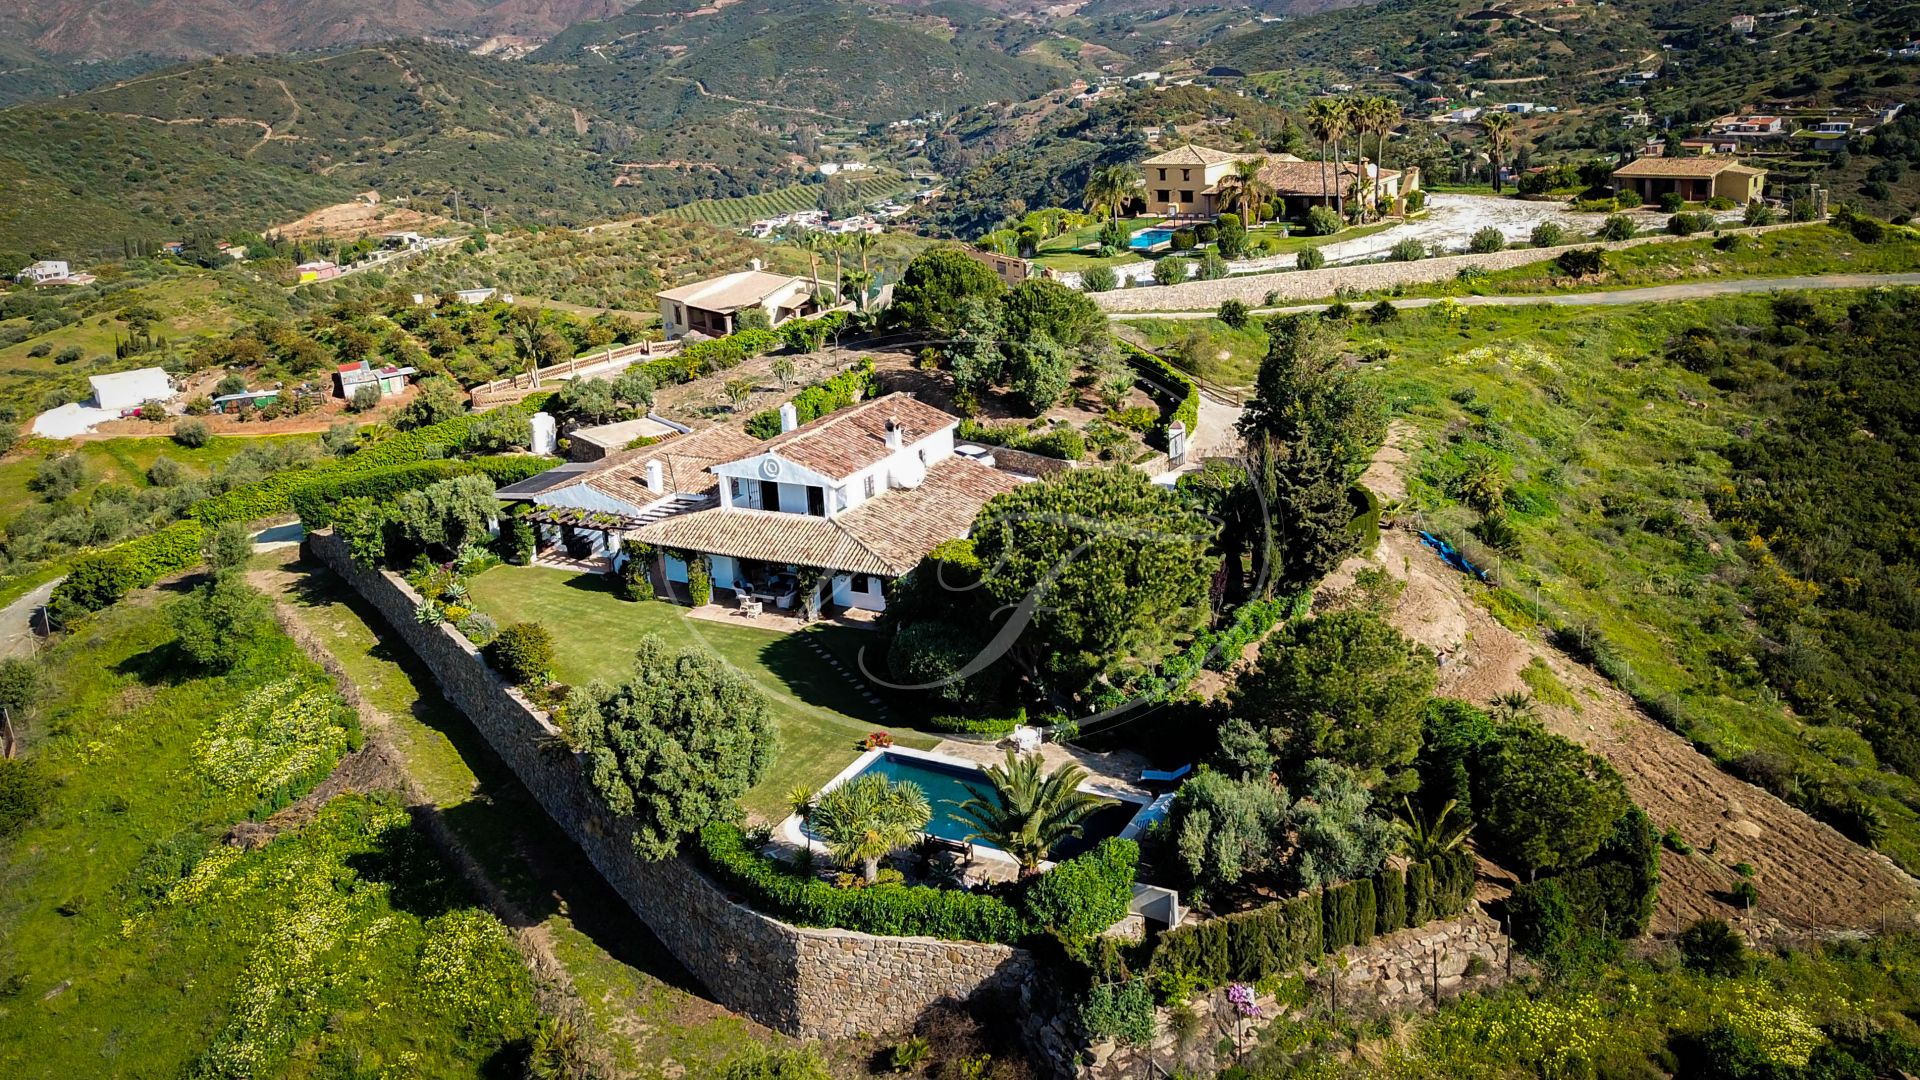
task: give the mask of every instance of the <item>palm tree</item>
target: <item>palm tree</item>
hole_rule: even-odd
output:
[[[850,246],[850,238],[845,234],[831,234],[825,237],[827,247],[834,259],[835,269],[836,302],[843,302],[846,295],[843,259]]]
[[[1234,164],[1233,171],[1223,178],[1222,186],[1225,190],[1224,204],[1228,209],[1240,211],[1246,224],[1250,227],[1258,224],[1253,210],[1264,200],[1268,187],[1261,178],[1261,173],[1268,160],[1263,157],[1239,160]]]
[[[970,837],[984,840],[1015,858],[1025,876],[1032,876],[1057,843],[1081,833],[1080,822],[1103,802],[1099,797],[1077,790],[1088,773],[1080,766],[1069,763],[1049,774],[1044,772],[1042,758],[1037,754],[1021,755],[1009,748],[1004,764],[984,768],[988,789],[963,784],[971,797],[957,807],[957,813],[977,827]]]
[[[909,782],[895,782],[877,773],[866,773],[832,789],[818,799],[813,812],[813,823],[837,858],[846,865],[860,864],[867,884],[877,882],[879,861],[897,848],[907,845],[926,825],[932,814],[923,789]]]
[[[811,294],[817,301],[820,294],[819,258],[827,241],[825,234],[813,229],[797,225],[785,238],[808,253],[810,266]]]
[[[807,827],[811,820],[818,795],[816,790],[806,785],[796,785],[787,793],[787,803],[792,814],[800,819],[802,836],[806,843],[807,851],[811,853],[811,836],[807,831]],[[782,379],[783,388],[786,382]]]
[[[860,257],[860,270],[863,282],[869,287],[874,279],[869,264],[870,253],[880,244],[880,234],[869,232],[860,232],[852,237],[852,245]],[[862,293],[862,308],[865,309],[867,297],[864,287]]]
[[[1141,182],[1133,169],[1125,164],[1114,163],[1096,167],[1091,173],[1083,193],[1083,203],[1096,215],[1103,212],[1115,218],[1121,217]]]
[[[1329,145],[1335,137],[1339,122],[1339,111],[1334,98],[1315,98],[1307,104],[1306,116],[1308,129],[1320,146],[1319,156],[1323,203],[1327,200],[1328,190],[1326,159]]]
[[[1353,131],[1355,115],[1353,101],[1347,98],[1331,98],[1333,125],[1330,131],[1334,157],[1334,172],[1336,179],[1341,176],[1344,160],[1341,144],[1346,135]]]
[[[1489,155],[1492,164],[1494,193],[1499,194],[1502,189],[1501,171],[1506,151],[1511,144],[1513,121],[1512,115],[1501,110],[1484,113],[1479,121],[1486,134]]]
[[[1473,824],[1463,816],[1454,818],[1453,813],[1457,806],[1457,800],[1448,800],[1430,820],[1422,816],[1407,797],[1402,797],[1404,812],[1398,822],[1408,841],[1408,853],[1416,861],[1425,861],[1460,847],[1472,830]]]

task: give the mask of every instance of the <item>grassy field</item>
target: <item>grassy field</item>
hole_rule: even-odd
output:
[[[47,655],[49,697],[30,731],[28,757],[50,782],[49,803],[0,858],[0,923],[8,928],[0,958],[0,1072],[19,1077],[134,1075],[315,1076],[395,1074],[450,1077],[487,1075],[529,1029],[534,1015],[528,972],[498,921],[474,908],[398,803],[388,796],[339,796],[308,817],[279,824],[271,843],[251,850],[219,842],[232,825],[281,803],[267,793],[326,772],[357,731],[325,676],[276,630],[257,635],[241,665],[223,677],[195,678],[177,655],[159,595],[141,594],[91,619]]]
[[[1079,271],[1095,266],[1116,266],[1145,261],[1143,256],[1131,250],[1118,251],[1113,257],[1104,259],[1078,252],[1080,248],[1095,246],[1099,243],[1100,223],[1063,233],[1039,243],[1034,262],[1059,270]],[[1159,225],[1161,218],[1131,218],[1121,220],[1122,229],[1129,235],[1139,229]]]
[[[1473,587],[1477,599],[1506,624],[1525,632],[1577,627],[1603,644],[1620,661],[1608,675],[1717,761],[1728,762],[1754,750],[1782,754],[1811,779],[1843,785],[1868,800],[1889,826],[1880,848],[1910,871],[1920,864],[1920,783],[1881,768],[1863,737],[1848,728],[1807,724],[1785,707],[1750,662],[1755,630],[1733,585],[1747,573],[1737,542],[1711,517],[1705,497],[1729,476],[1724,451],[1760,418],[1746,400],[1665,358],[1668,342],[1683,330],[1704,326],[1723,340],[1768,322],[1768,296],[1614,309],[1531,307],[1468,310],[1464,324],[1435,309],[1413,311],[1380,326],[1356,320],[1346,333],[1358,352],[1388,357],[1370,365],[1394,412],[1421,436],[1411,458],[1410,509],[1426,526],[1469,543],[1480,516],[1462,503],[1458,477],[1487,462],[1504,483],[1513,538],[1478,550],[1498,566],[1498,588]],[[1845,304],[1845,294],[1823,294],[1823,303]]]
[[[1141,318],[1127,320],[1116,325],[1125,328],[1130,339],[1153,351],[1172,350],[1167,354],[1183,367],[1213,382],[1232,387],[1250,387],[1260,364],[1268,351],[1268,334],[1258,319],[1237,330],[1216,318],[1190,320]]]
[[[82,457],[90,483],[148,487],[147,470],[163,455],[185,466],[191,474],[204,476],[233,458],[245,447],[271,443],[303,443],[317,445],[318,435],[280,435],[253,437],[217,436],[200,448],[187,448],[164,436],[97,439],[75,443],[31,438],[0,461],[0,523],[10,518],[40,497],[29,486],[44,459],[68,449]]]
[[[470,583],[475,604],[503,623],[535,619],[553,630],[556,641],[556,676],[568,685],[622,678],[630,669],[630,655],[642,636],[658,633],[672,648],[699,647],[712,651],[748,677],[770,699],[781,746],[770,772],[744,801],[749,810],[775,820],[785,816],[785,794],[796,785],[819,786],[857,757],[866,733],[885,727],[904,745],[930,748],[938,739],[899,724],[900,713],[869,701],[852,680],[829,667],[808,641],[839,655],[852,674],[851,658],[863,644],[880,640],[864,630],[822,625],[792,634],[688,618],[683,608],[661,601],[635,603],[619,599],[606,587],[606,578],[551,569],[502,566],[482,573]]]
[[[1605,273],[1575,282],[1555,274],[1550,259],[1488,274],[1474,281],[1411,286],[1392,292],[1395,296],[1510,295],[1595,291],[1729,277],[1755,278],[1828,274],[1872,274],[1920,270],[1920,240],[1891,232],[1881,243],[1868,244],[1826,224],[1810,224],[1803,227],[1740,237],[1732,251],[1717,250],[1712,237],[1660,244],[1647,244],[1607,253]]]
[[[622,1077],[664,1077],[679,1069],[690,1075],[711,1075],[752,1041],[776,1038],[699,996],[685,972],[643,928],[456,709],[439,694],[429,673],[410,652],[386,645],[378,616],[327,570],[263,557],[256,561],[283,581],[282,591],[303,623],[342,665],[370,705],[388,717],[387,736],[437,813],[514,904],[547,932],[590,1020],[589,1043],[606,1052]]]

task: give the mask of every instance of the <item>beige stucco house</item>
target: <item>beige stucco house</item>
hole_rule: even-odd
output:
[[[1259,178],[1285,205],[1286,217],[1302,216],[1310,206],[1323,203],[1343,211],[1347,199],[1361,185],[1362,177],[1374,187],[1376,201],[1391,202],[1418,188],[1418,169],[1384,169],[1371,162],[1344,162],[1337,166],[1329,162],[1308,161],[1286,153],[1242,153],[1223,151],[1190,143],[1147,159],[1142,165],[1145,199],[1149,213],[1173,218],[1212,219],[1226,208],[1227,181],[1241,161],[1262,160]]]
[[[1653,202],[1669,192],[1677,192],[1685,201],[1702,202],[1715,197],[1724,197],[1743,204],[1762,197],[1766,171],[1743,165],[1724,156],[1707,157],[1643,157],[1613,171],[1613,185],[1616,192],[1632,190],[1646,202]]]
[[[738,330],[737,319],[742,311],[757,308],[765,312],[770,326],[777,326],[789,319],[814,314],[821,310],[813,295],[809,279],[764,271],[756,265],[751,269],[700,281],[657,293],[657,297],[665,335],[670,341],[694,332],[717,338]]]

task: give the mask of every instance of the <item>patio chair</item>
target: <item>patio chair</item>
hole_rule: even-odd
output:
[[[746,617],[750,619],[757,619],[763,612],[763,603],[756,599],[750,599],[742,602],[741,608]]]

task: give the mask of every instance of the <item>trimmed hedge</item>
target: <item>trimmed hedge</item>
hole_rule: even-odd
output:
[[[320,477],[358,474],[431,459],[432,447],[446,454],[464,445],[472,425],[487,414],[464,414],[435,425],[401,433],[360,450],[344,459],[305,470],[285,471],[197,503],[190,511],[191,516],[206,526],[232,521],[253,521],[291,511],[293,490]],[[494,412],[533,413],[543,406],[551,395],[540,394]]]
[[[1467,907],[1474,884],[1473,856],[1463,850],[1446,853],[1426,863],[1413,864],[1404,878],[1393,870],[1238,913],[1171,930],[1162,935],[1149,963],[1153,971],[1178,971],[1199,979],[1203,985],[1256,981],[1287,972],[1347,946],[1368,944],[1374,936],[1456,915]]]
[[[1019,716],[1005,715],[978,717],[951,715],[936,716],[926,721],[925,727],[929,730],[945,733],[996,737],[1008,735],[1021,721]]]
[[[204,528],[232,521],[249,522],[291,511],[295,492],[309,485],[377,473],[400,466],[427,462],[428,447],[458,448],[478,415],[467,414],[436,425],[395,436],[360,451],[346,459],[305,470],[288,470],[196,503],[189,511],[189,518],[153,533],[102,550],[81,553],[74,558],[66,581],[56,588],[49,602],[56,623],[108,606],[133,589],[141,588],[162,577],[192,568],[201,561],[200,546]],[[554,459],[527,455],[500,455],[463,463],[432,461],[433,465],[487,473],[498,484],[512,482],[550,467]],[[541,394],[505,408],[532,413],[544,405],[550,395]],[[437,473],[416,487],[445,478],[450,473]]]
[[[170,525],[156,532],[103,550],[80,553],[70,563],[66,579],[54,590],[48,603],[53,622],[61,625],[81,614],[107,607],[132,590],[147,586],[161,578],[201,564],[204,530],[199,523],[189,520]]]
[[[1084,457],[1087,449],[1084,435],[1069,426],[1059,426],[1037,435],[1020,423],[989,424],[964,418],[957,427],[956,441],[986,444],[1073,462]]]
[[[343,499],[362,496],[386,503],[402,493],[423,488],[439,481],[474,473],[485,473],[497,487],[527,479],[560,463],[556,458],[527,454],[488,456],[469,460],[427,460],[371,471],[320,476],[295,486],[288,497],[292,509],[308,529],[321,529],[333,523],[333,513]]]
[[[1135,841],[1110,837],[1083,854],[1061,862],[1028,883],[1023,900],[1032,924],[1052,932],[1069,950],[1083,951],[1105,930],[1127,916],[1138,865],[1139,847]]]
[[[838,928],[891,936],[928,936],[948,940],[1014,944],[1031,934],[1031,924],[1011,903],[993,896],[932,887],[889,884],[843,889],[764,857],[750,847],[741,829],[731,824],[713,821],[697,832],[694,847],[711,874],[756,909],[797,925]]]
[[[796,409],[798,423],[804,424],[856,403],[874,397],[879,392],[879,382],[871,359],[866,359],[854,368],[809,386],[799,392],[790,402]],[[781,433],[778,408],[757,412],[746,421],[744,428],[747,433],[761,439],[769,439]]]
[[[1182,394],[1168,423],[1176,420],[1184,423],[1189,439],[1196,433],[1200,391],[1194,379],[1157,355],[1122,340],[1115,339],[1128,361],[1150,381],[1158,385],[1170,387]]]

